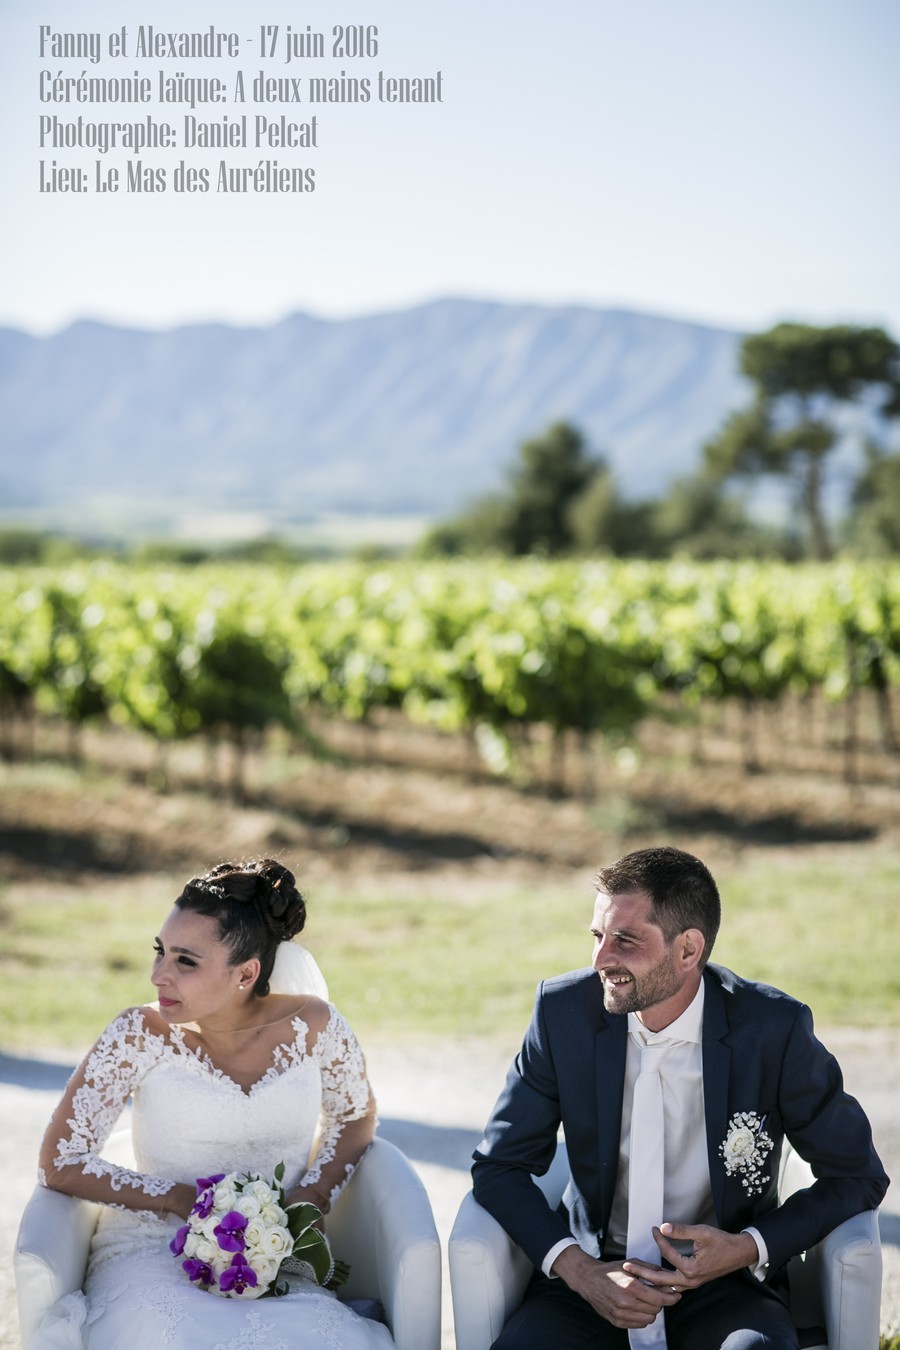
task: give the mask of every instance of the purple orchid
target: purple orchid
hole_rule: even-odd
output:
[[[247,1287],[256,1287],[258,1283],[258,1276],[251,1266],[239,1252],[233,1259],[231,1265],[220,1275],[219,1286],[223,1293],[232,1292],[241,1295]]]
[[[244,1238],[244,1234],[248,1221],[247,1217],[238,1211],[234,1210],[225,1214],[213,1231],[219,1246],[223,1251],[240,1253],[244,1251],[246,1244]]]
[[[225,1174],[215,1174],[207,1178],[200,1178],[196,1179],[197,1189],[213,1187],[225,1179]]]
[[[207,1218],[212,1210],[214,1203],[214,1193],[211,1189],[201,1193],[190,1211],[191,1215],[195,1215],[202,1220]]]
[[[190,1224],[185,1224],[178,1229],[174,1237],[169,1244],[169,1249],[176,1257],[182,1254],[190,1228]]]
[[[208,1263],[195,1259],[188,1259],[181,1264],[192,1282],[196,1280],[201,1286],[210,1287],[216,1283],[215,1276],[212,1269]]]
[[[225,1174],[216,1174],[208,1178],[197,1178],[196,1183],[198,1190],[198,1197],[192,1208],[191,1213],[196,1214],[202,1219],[207,1218],[213,1208],[215,1187],[218,1183],[224,1179]]]

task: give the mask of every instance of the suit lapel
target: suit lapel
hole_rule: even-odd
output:
[[[598,1162],[601,1181],[603,1224],[606,1229],[611,1210],[618,1166],[627,1041],[627,1018],[623,1016],[604,1016],[600,1029],[595,1033],[594,1050],[595,1082],[596,1086]]]
[[[703,1068],[704,1102],[709,1167],[713,1201],[718,1223],[724,1225],[726,1217],[723,1212],[725,1171],[718,1151],[727,1134],[731,1054],[731,1048],[725,1043],[729,1029],[722,990],[718,981],[708,971],[704,973],[705,988],[703,1022]]]

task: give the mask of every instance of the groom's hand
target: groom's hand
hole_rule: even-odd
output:
[[[664,1281],[660,1287],[647,1282],[645,1277],[625,1270],[623,1262],[602,1262],[590,1257],[578,1246],[573,1245],[563,1249],[552,1265],[552,1274],[560,1277],[575,1292],[585,1299],[595,1311],[613,1326],[624,1329],[645,1327],[651,1324],[661,1309],[679,1302],[680,1293],[672,1288],[673,1280]],[[657,1267],[645,1266],[644,1271],[653,1271],[663,1276],[672,1274]]]
[[[755,1239],[747,1233],[732,1234],[708,1225],[694,1225],[665,1223],[652,1231],[661,1255],[674,1269],[661,1271],[638,1261],[626,1261],[624,1269],[658,1286],[675,1287],[680,1290],[691,1289],[742,1268],[754,1265],[760,1259]],[[690,1254],[681,1253],[672,1243],[685,1240],[692,1242],[693,1248]]]

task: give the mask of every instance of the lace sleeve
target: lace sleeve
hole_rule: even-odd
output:
[[[363,1054],[351,1028],[333,1006],[329,1005],[329,1020],[317,1036],[312,1052],[319,1064],[322,1082],[322,1116],[318,1146],[313,1163],[300,1180],[299,1187],[314,1191],[322,1209],[329,1208],[352,1175],[375,1135],[376,1107],[368,1082]]]
[[[47,1187],[93,1201],[133,1209],[163,1210],[158,1198],[167,1194],[176,1182],[138,1173],[104,1159],[100,1153],[136,1085],[158,1059],[164,1039],[148,1030],[143,1009],[134,1008],[122,1013],[105,1031],[71,1079],[45,1133],[41,1149],[39,1181]]]

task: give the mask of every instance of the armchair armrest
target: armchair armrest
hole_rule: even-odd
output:
[[[533,1269],[530,1261],[491,1215],[481,1207],[470,1191],[463,1199],[449,1239],[448,1256],[457,1350],[484,1350],[496,1340],[509,1316],[520,1304]]]
[[[877,1209],[854,1215],[830,1232],[816,1245],[789,1263],[792,1314],[798,1326],[822,1326],[826,1327],[828,1350],[877,1350],[879,1342],[882,1275],[882,1257]],[[780,1201],[811,1184],[814,1179],[811,1167],[786,1143],[783,1153],[779,1181]]]
[[[14,1251],[13,1263],[23,1350],[27,1350],[45,1314],[57,1300],[80,1289],[84,1280],[91,1241],[102,1205],[37,1186],[24,1210]],[[104,1151],[112,1160],[126,1166],[133,1165],[130,1128],[124,1126],[112,1134]]]
[[[350,1182],[339,1197],[326,1225],[335,1254],[350,1264],[352,1273],[341,1291],[341,1297],[379,1297],[384,1307],[397,1350],[438,1350],[440,1343],[441,1287],[441,1261],[439,1240],[426,1190],[406,1156],[386,1140],[376,1137]]]
[[[871,1210],[853,1216],[828,1234],[807,1256],[816,1268],[824,1309],[829,1350],[875,1350],[879,1344],[882,1277],[883,1264],[877,1211]]]
[[[14,1251],[13,1262],[23,1350],[27,1350],[47,1310],[59,1299],[80,1289],[84,1279],[91,1241],[100,1209],[99,1205],[37,1186],[23,1212]]]
[[[463,1199],[449,1239],[448,1256],[457,1350],[486,1350],[499,1335],[507,1319],[520,1304],[534,1269],[530,1261],[495,1219],[481,1207],[470,1191]],[[553,1207],[559,1203],[569,1176],[568,1157],[565,1141],[559,1140],[554,1158],[546,1174],[532,1179]]]

